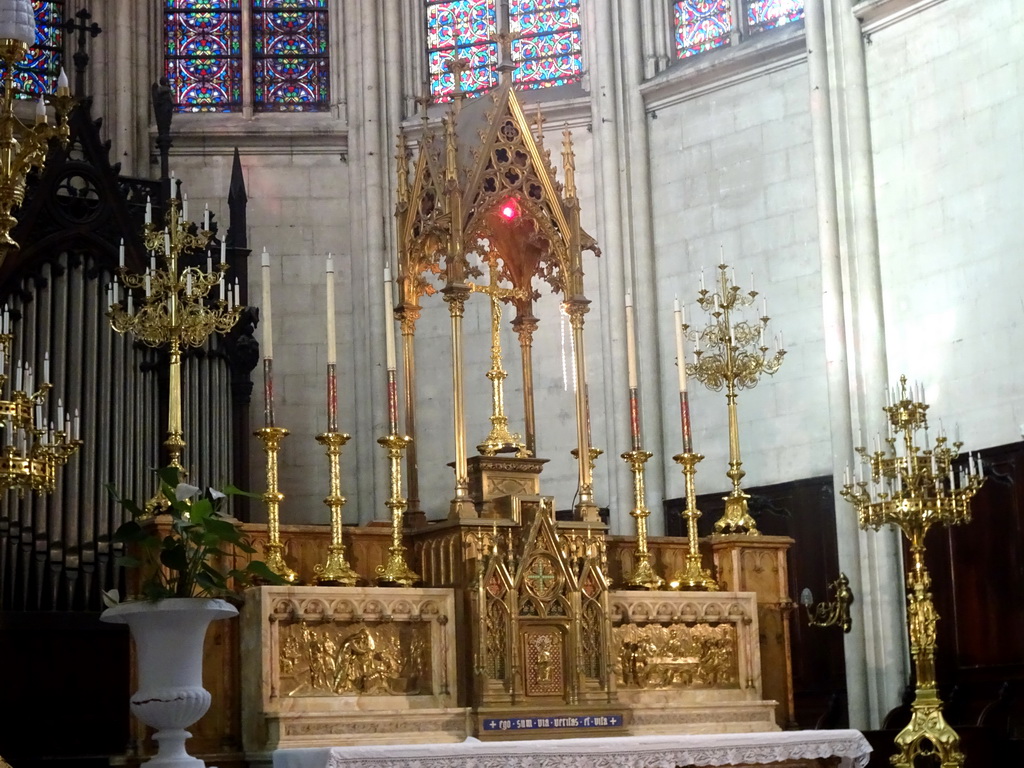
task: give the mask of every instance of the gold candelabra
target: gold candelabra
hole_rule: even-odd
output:
[[[888,419],[888,436],[884,441],[877,436],[874,453],[857,446],[862,465],[870,468],[870,483],[859,469],[855,479],[847,472],[841,495],[856,507],[862,529],[890,524],[898,526],[909,541],[911,566],[907,574],[907,614],[911,652],[915,667],[915,699],[911,707],[911,721],[895,738],[898,753],[890,759],[895,768],[914,768],[919,758],[931,759],[943,768],[954,768],[964,765],[958,735],[945,721],[935,679],[936,625],[938,618],[932,599],[930,577],[924,563],[925,538],[932,525],[957,525],[971,520],[970,501],[985,481],[976,457],[968,460],[966,471],[953,467],[963,443],[939,435],[931,448],[928,444],[926,411],[923,390],[908,392],[906,376],[901,377],[899,390],[890,396],[890,404],[884,408]],[[917,445],[916,434],[924,430],[924,447]],[[902,432],[902,452],[896,448]]]
[[[234,306],[226,299],[225,274],[227,266],[222,259],[215,270],[208,250],[205,270],[192,266],[180,268],[185,256],[207,250],[213,237],[207,209],[202,228],[187,220],[187,205],[172,195],[168,201],[163,229],[152,224],[152,207],[148,201],[142,242],[150,255],[150,267],[140,275],[128,271],[124,264],[125,252],[122,243],[118,273],[127,295],[124,305],[120,300],[120,287],[111,283],[108,317],[115,332],[132,334],[143,343],[154,348],[167,345],[169,350],[168,421],[167,437],[163,444],[169,455],[169,465],[177,468],[182,477],[186,474],[181,459],[185,446],[182,420],[181,349],[202,346],[212,333],[227,333],[236,323],[244,307]],[[158,492],[146,506],[151,509],[164,506],[166,500]],[[209,295],[214,286],[219,286],[220,300],[213,300]]]
[[[70,94],[66,75],[61,71],[55,95],[40,97],[36,107],[34,124],[30,127],[24,124],[15,113],[16,90],[14,82],[15,68],[27,52],[30,41],[8,38],[0,40],[0,58],[4,67],[2,105],[0,113],[0,263],[8,252],[19,247],[10,234],[17,222],[12,212],[24,201],[26,177],[34,168],[42,168],[45,162],[49,141],[56,139],[66,148],[70,135],[68,116],[76,101]],[[48,125],[46,105],[54,107],[57,120],[57,125]]]
[[[331,541],[326,562],[315,566],[315,583],[322,585],[331,585],[354,586],[360,581],[360,577],[347,561],[342,536],[343,532],[342,509],[347,500],[341,493],[341,482],[340,459],[342,448],[350,439],[350,435],[336,431],[329,431],[316,436],[317,441],[325,446],[329,461],[330,483],[330,494],[323,500],[331,512]]]
[[[730,276],[727,264],[720,264],[717,290],[710,291],[705,288],[702,272],[698,304],[712,318],[704,329],[691,331],[688,325],[683,326],[686,335],[695,341],[694,362],[687,366],[687,372],[713,391],[726,390],[728,408],[730,461],[727,475],[734,485],[731,493],[725,497],[725,513],[713,526],[718,533],[743,532],[754,535],[758,534],[755,522],[748,512],[748,495],[739,487],[744,474],[741,461],[736,403],[738,389],[754,389],[763,374],[773,375],[779,368],[785,353],[779,340],[774,356],[768,357],[769,348],[764,344],[764,332],[770,319],[764,302],[762,315],[756,323],[736,319],[736,312],[753,304],[758,292],[752,289],[744,294]],[[708,350],[700,349],[702,341]]]
[[[690,451],[686,451],[673,457],[674,461],[682,466],[685,479],[687,507],[684,513],[687,523],[688,551],[684,568],[675,574],[668,584],[673,589],[699,590],[716,591],[719,586],[708,570],[703,567],[699,547],[699,540],[697,528],[697,521],[701,514],[696,505],[695,481],[696,465],[704,459],[703,455]]]
[[[0,452],[0,493],[16,488],[22,497],[27,489],[40,493],[54,492],[58,469],[64,465],[83,443],[78,438],[79,420],[77,410],[73,420],[58,403],[56,425],[43,417],[47,396],[52,387],[49,381],[49,360],[45,357],[42,381],[36,388],[32,368],[26,364],[15,363],[13,382],[6,372],[11,365],[10,354],[14,337],[9,330],[9,313],[5,307],[0,324],[0,392],[6,392],[8,381],[12,382],[9,399],[0,398],[0,424],[4,429],[4,440]]]
[[[298,574],[286,564],[283,556],[284,548],[280,534],[280,504],[284,497],[278,488],[278,466],[277,457],[282,440],[290,433],[284,427],[266,426],[257,430],[254,435],[261,441],[266,458],[266,490],[262,496],[267,508],[268,524],[268,540],[264,547],[265,561],[269,569],[291,583],[298,582]]]
[[[805,609],[809,626],[823,628],[834,626],[841,627],[844,633],[850,633],[852,626],[852,619],[850,613],[850,606],[854,600],[854,596],[845,573],[840,573],[840,577],[828,585],[828,591],[834,593],[835,597],[834,601],[821,601],[815,605],[812,591],[808,588],[803,589],[800,601]]]
[[[390,491],[389,498],[385,503],[391,512],[392,520],[392,540],[387,561],[376,568],[378,586],[393,586],[410,587],[421,579],[419,575],[411,569],[406,560],[406,549],[403,543],[403,520],[408,504],[402,492],[401,461],[405,450],[411,442],[411,438],[398,434],[397,419],[397,395],[396,372],[392,367],[387,370],[388,382],[389,434],[378,439],[378,443],[386,449],[389,461],[390,473]]]
[[[481,456],[492,456],[504,452],[515,452],[516,456],[521,458],[530,456],[520,434],[510,432],[504,409],[504,381],[508,375],[503,366],[500,333],[502,314],[501,300],[510,297],[520,297],[525,293],[521,290],[501,288],[498,283],[498,271],[493,256],[489,266],[489,282],[487,286],[470,285],[471,291],[483,293],[489,297],[491,312],[491,366],[486,375],[492,386],[492,414],[490,418],[492,426],[488,436],[477,448]]]

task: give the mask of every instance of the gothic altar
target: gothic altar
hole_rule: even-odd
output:
[[[242,733],[246,760],[255,765],[292,750],[361,745],[523,740],[541,742],[574,737],[655,738],[663,735],[773,732],[791,719],[786,553],[790,540],[759,536],[748,516],[736,456],[733,499],[741,524],[700,551],[692,505],[693,470],[700,457],[689,444],[687,403],[683,398],[684,464],[691,510],[688,540],[657,543],[647,537],[643,465],[652,455],[641,447],[636,386],[631,372],[632,450],[621,455],[633,473],[636,537],[612,543],[594,497],[593,466],[601,452],[592,447],[583,331],[590,302],[584,293],[582,253],[597,246],[580,226],[571,135],[563,132],[561,183],[542,144],[507,79],[490,96],[464,103],[460,96],[439,125],[424,124],[412,175],[404,136],[398,144],[398,301],[393,309],[402,331],[400,381],[392,323],[387,323],[388,434],[377,441],[388,451],[391,528],[343,529],[338,454],[349,438],[338,431],[335,399],[329,394],[329,432],[318,437],[330,456],[332,520],[327,564],[312,569],[324,544],[323,530],[290,533],[279,525],[275,462],[269,446],[265,551],[273,555],[271,565],[292,582],[311,578],[318,586],[266,586],[248,590],[241,623]],[[533,398],[532,338],[539,322],[533,313],[540,286],[558,294],[571,326],[575,385],[577,495],[569,520],[556,520],[554,498],[544,495]],[[453,492],[444,519],[428,523],[418,497],[415,330],[423,299],[437,292],[430,277],[441,276],[452,333]],[[491,308],[490,432],[469,456],[465,417],[461,323],[466,299],[473,292],[485,294]],[[500,335],[504,305],[513,307],[521,364],[524,430],[512,432],[504,407],[505,364]],[[703,565],[710,553],[718,579]],[[403,392],[404,419],[399,423],[399,391]],[[391,302],[390,269],[384,283]]]

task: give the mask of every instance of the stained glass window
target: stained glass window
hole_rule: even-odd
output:
[[[320,111],[329,106],[328,21],[327,0],[256,0],[253,4],[253,60],[254,105],[257,111]]]
[[[431,94],[438,102],[450,99],[455,86],[454,75],[446,69],[452,57],[468,60],[469,66],[461,75],[461,89],[468,94],[482,93],[497,84],[498,45],[490,40],[505,19],[499,19],[495,0],[427,0],[427,39]],[[579,0],[509,0],[507,28],[514,38],[512,44],[513,80],[527,88],[555,86],[577,81],[582,73],[582,45]]]
[[[517,66],[513,73],[513,80],[527,87],[550,87],[577,81],[582,73],[582,45],[579,0],[509,0],[509,29],[516,38],[512,43],[513,60]]]
[[[455,77],[446,66],[452,58],[465,59],[469,67],[462,73],[460,82],[462,90],[467,93],[477,93],[488,89],[497,83],[497,77],[494,68],[497,61],[497,45],[489,40],[497,29],[495,0],[427,0],[427,33],[428,65],[431,95],[437,100],[449,100],[455,88]]]
[[[746,17],[748,33],[752,33],[766,30],[803,18],[803,0],[748,0],[747,4]]]
[[[53,93],[56,89],[56,83],[62,64],[64,1],[60,0],[52,1],[35,0],[33,4],[36,27],[35,41],[23,59],[15,65],[14,72],[15,87],[20,98],[34,98],[46,93]]]
[[[165,31],[165,66],[178,110],[184,112],[224,112],[240,110],[242,105],[242,68],[241,13],[240,0],[166,0]]]
[[[730,0],[680,0],[674,3],[675,29],[675,39],[677,55],[683,58],[729,44],[733,23]]]

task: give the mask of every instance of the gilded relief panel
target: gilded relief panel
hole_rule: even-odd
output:
[[[732,624],[648,624],[644,625],[626,624],[612,629],[612,646],[615,652],[615,673],[620,686],[647,689],[704,688],[739,688],[739,678],[736,627]]]
[[[327,623],[287,622],[280,625],[280,689],[283,695],[291,697],[306,697],[330,695],[406,695],[431,693],[431,663],[429,625],[422,623],[400,622],[335,622]]]

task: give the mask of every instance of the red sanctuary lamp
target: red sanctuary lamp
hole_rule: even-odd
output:
[[[500,205],[499,212],[501,217],[508,221],[512,221],[518,218],[520,214],[519,204],[513,197]]]

